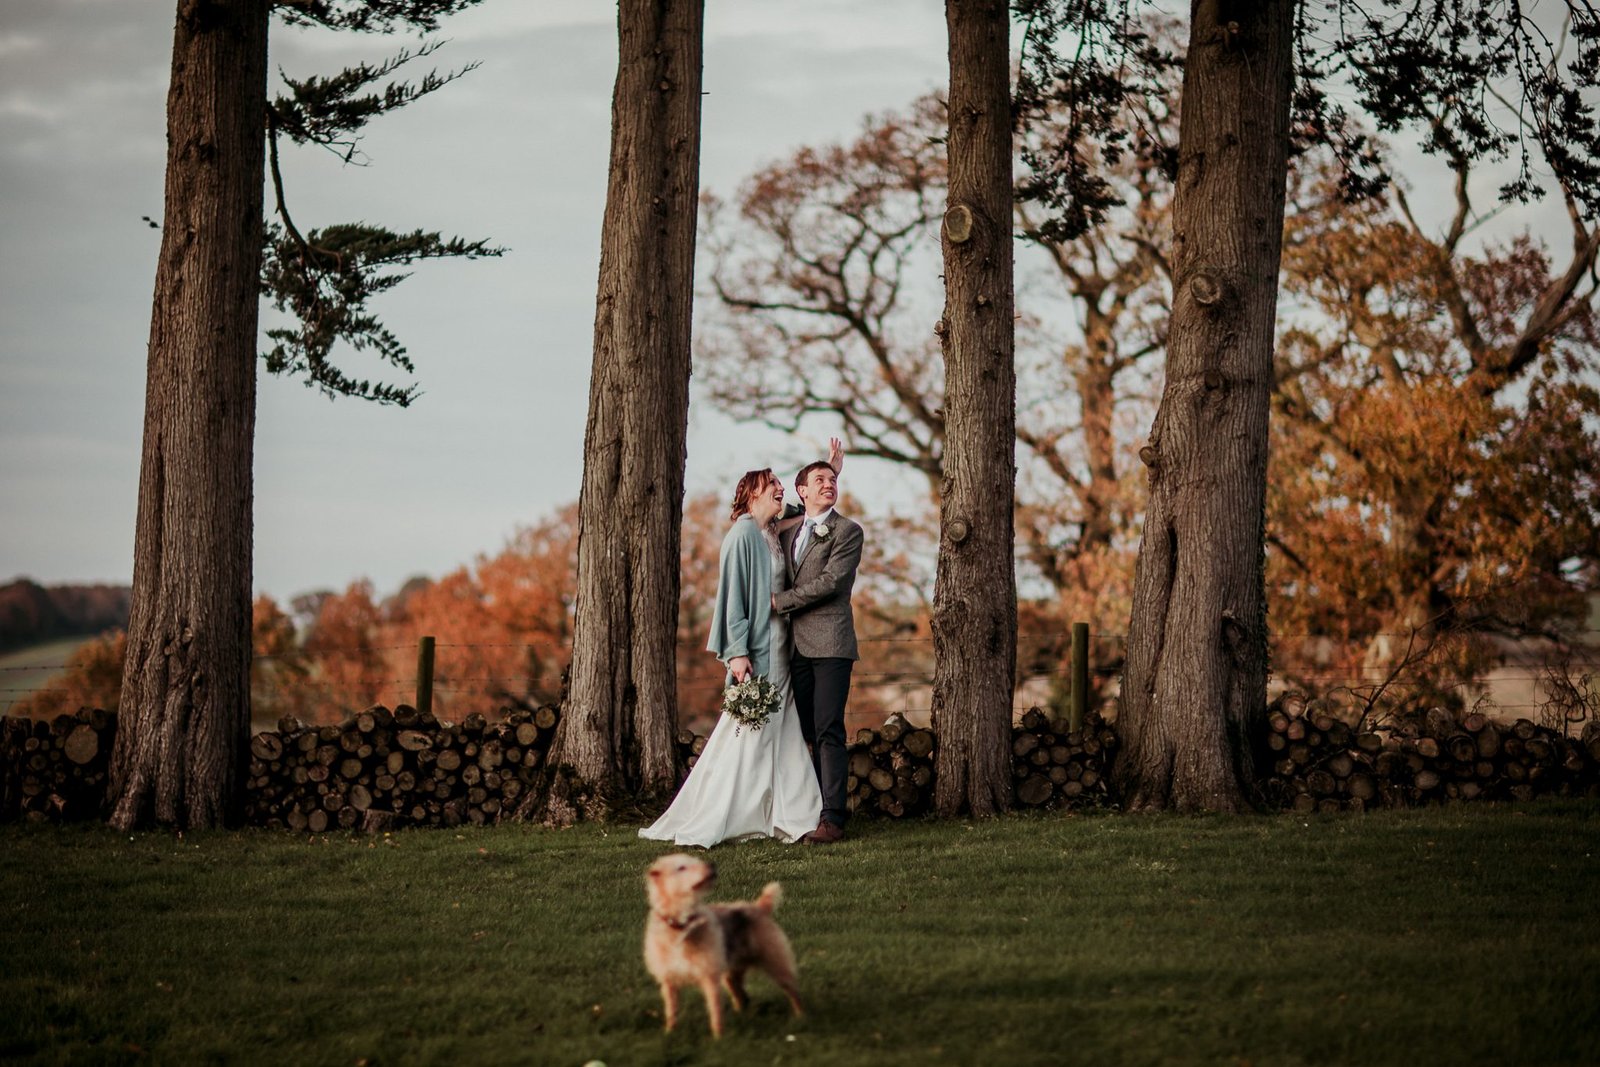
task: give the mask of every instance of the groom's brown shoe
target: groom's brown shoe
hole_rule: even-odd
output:
[[[825,821],[821,821],[816,829],[805,836],[802,840],[808,844],[830,844],[843,840],[845,835],[842,826]]]

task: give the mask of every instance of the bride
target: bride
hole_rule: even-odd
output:
[[[801,731],[789,677],[790,639],[788,622],[771,609],[772,595],[787,585],[787,567],[773,526],[783,511],[783,486],[770,469],[747,472],[736,486],[729,529],[721,548],[719,585],[708,649],[726,664],[732,681],[742,681],[753,675],[767,677],[782,694],[781,710],[759,729],[743,727],[726,713],[721,715],[694,767],[666,812],[652,826],[638,831],[641,837],[709,848],[720,842],[762,836],[793,843],[817,827],[821,810],[820,788]]]

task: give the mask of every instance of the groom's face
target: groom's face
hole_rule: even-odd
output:
[[[833,506],[837,497],[837,475],[830,469],[823,468],[812,471],[809,475],[806,482],[799,486],[797,490],[808,511],[818,512],[823,511]]]

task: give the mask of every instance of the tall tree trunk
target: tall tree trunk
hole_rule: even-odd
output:
[[[111,764],[110,822],[121,830],[148,822],[191,828],[220,826],[235,808],[238,765],[248,741],[252,563],[252,457],[262,220],[268,0],[182,0],[178,5],[168,103],[168,149],[163,232],[153,298],[130,619],[119,723]]]
[[[611,161],[603,226],[593,363],[580,508],[575,629],[569,694],[551,762],[558,770],[544,818],[563,823],[583,814],[602,818],[621,790],[648,793],[670,789],[676,778],[673,738],[676,712],[675,646],[687,417],[700,129],[703,0],[622,0],[619,6],[619,64],[613,99]]]
[[[1182,96],[1179,168],[1173,211],[1174,296],[1163,398],[1142,457],[1148,466],[1149,500],[1136,572],[1120,720],[1123,746],[1113,773],[1128,809],[1237,810],[1245,808],[1251,776],[1249,722],[1264,711],[1267,661],[1264,579],[1264,508],[1276,301],[1285,197],[1294,0],[1195,0]]]
[[[942,814],[990,814],[1010,807],[1011,787],[1009,740],[1016,643],[1013,501],[1015,477],[1015,399],[1012,220],[1012,130],[1009,93],[1009,11],[1003,0],[946,0],[950,75],[948,156],[951,179],[942,236],[947,301],[940,329],[945,365],[946,417],[940,543],[932,622],[935,653],[932,714],[940,736],[935,803]]]

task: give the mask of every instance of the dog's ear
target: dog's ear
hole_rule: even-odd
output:
[[[648,869],[646,883],[647,897],[652,908],[660,910],[663,906],[666,894],[663,884],[662,877],[665,872],[654,866]]]

